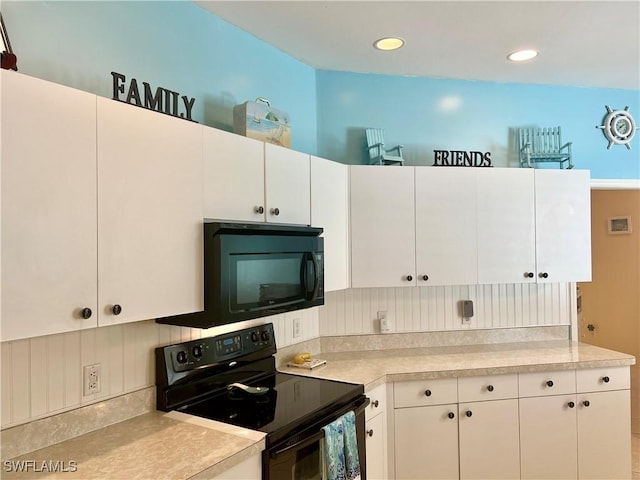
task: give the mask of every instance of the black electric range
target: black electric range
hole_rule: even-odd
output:
[[[364,395],[363,385],[353,384],[278,372],[275,367],[276,347],[272,323],[222,335],[156,348],[157,409],[167,411],[174,410],[255,430],[265,433],[266,450],[263,454],[263,478],[282,478],[279,471],[307,471],[322,451],[316,444],[324,437],[321,428],[348,411],[355,411],[359,443],[360,459],[364,477],[364,409],[369,401]]]

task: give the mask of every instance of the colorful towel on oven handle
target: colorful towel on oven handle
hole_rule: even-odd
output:
[[[323,428],[325,435],[324,441],[323,466],[324,479],[328,480],[358,480],[360,477],[360,470],[355,419],[355,413],[351,411],[347,413]]]

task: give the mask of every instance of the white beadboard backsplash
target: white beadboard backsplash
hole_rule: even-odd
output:
[[[447,331],[570,324],[571,284],[519,285],[501,285],[398,288],[352,289],[327,293],[325,306],[205,330],[156,324],[151,320],[1,343],[1,427],[5,428],[25,423],[155,385],[154,347],[220,334],[273,321],[278,347],[285,347],[324,336],[354,335],[378,333],[377,312],[385,309],[395,332],[418,332]],[[102,364],[101,392],[90,396],[82,396],[82,367],[96,363]],[[463,324],[458,309],[459,300],[473,300],[475,313],[469,324]],[[296,317],[301,319],[301,336],[293,339],[293,321]]]
[[[156,324],[151,320],[20,340],[1,343],[1,428],[10,427],[155,385],[155,371],[154,348],[160,346],[216,335],[273,321],[277,346],[284,347],[319,337],[318,307],[205,330]],[[83,365],[101,364],[101,393],[86,396],[82,395]],[[293,339],[293,321],[296,317],[301,319],[301,334],[299,338]]]
[[[557,284],[515,284],[398,288],[376,288],[343,290],[328,293],[324,307],[320,309],[320,333],[321,337],[330,336],[369,334],[380,333],[378,311],[385,311],[391,327],[391,332],[426,332],[556,325],[571,325],[571,289],[573,284],[561,283]],[[459,304],[460,300],[472,300],[474,305],[474,316],[467,322],[463,323]]]

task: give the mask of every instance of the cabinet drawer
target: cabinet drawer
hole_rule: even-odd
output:
[[[365,419],[368,420],[378,415],[386,410],[386,384],[383,384],[364,394],[370,399],[370,403],[367,407],[365,413]]]
[[[609,390],[630,389],[630,370],[626,365],[621,367],[614,367],[590,369],[576,370],[577,392],[593,392]]]
[[[457,378],[447,378],[445,379],[437,379],[413,381],[394,383],[394,408],[445,404],[450,403],[457,403]]]
[[[474,377],[463,377],[458,379],[458,394],[459,402],[490,400],[514,398],[518,398],[518,378],[517,374],[508,374],[504,375],[493,375]]]
[[[519,397],[531,397],[549,395],[560,395],[576,393],[576,379],[574,370],[566,371],[552,371],[546,372],[524,373],[519,374]]]

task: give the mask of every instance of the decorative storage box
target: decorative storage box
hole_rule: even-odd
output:
[[[252,138],[290,148],[291,144],[291,136],[289,115],[282,111],[272,108],[269,101],[266,98],[258,97],[255,102],[246,102],[240,105],[236,105],[233,110],[234,132]]]

